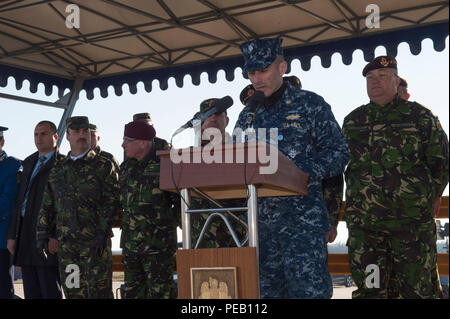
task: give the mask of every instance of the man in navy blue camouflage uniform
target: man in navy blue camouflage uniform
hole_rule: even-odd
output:
[[[254,123],[254,128],[278,128],[278,149],[308,175],[308,194],[303,196],[258,198],[259,228],[260,291],[262,298],[330,298],[332,294],[332,282],[327,266],[326,234],[331,229],[322,190],[322,180],[342,173],[349,160],[348,147],[344,136],[332,113],[330,106],[318,95],[294,86],[288,82],[283,82],[283,76],[288,66],[282,55],[281,38],[275,39],[259,39],[244,43],[241,47],[245,61],[243,72],[247,74],[255,89],[264,92],[264,105],[258,108]],[[247,117],[247,106],[240,114],[235,127],[245,130]]]

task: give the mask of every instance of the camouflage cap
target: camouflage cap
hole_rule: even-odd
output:
[[[200,113],[202,113],[206,112],[211,108],[214,106],[214,102],[218,101],[220,99],[216,98],[209,98],[211,99],[207,99],[201,102],[200,107]],[[227,114],[226,110],[225,109],[224,113]]]
[[[250,71],[258,70],[262,70],[270,66],[275,60],[278,55],[283,55],[283,51],[281,46],[282,40],[281,38],[268,38],[264,39],[257,39],[250,41],[244,43],[239,46],[243,54],[245,62],[243,68],[243,73],[246,74]]]
[[[3,132],[9,129],[6,127],[0,126],[0,137],[3,137]]]
[[[138,113],[133,115],[133,121],[140,120],[144,120],[150,122],[151,122],[151,118],[150,113]]]
[[[89,129],[92,131],[96,132],[98,131],[98,127],[94,124],[90,123],[89,125]]]
[[[366,76],[368,72],[369,72],[376,69],[387,68],[391,68],[397,70],[397,63],[396,59],[392,56],[379,56],[373,60],[364,67],[363,72],[362,71],[363,76]]]
[[[68,118],[66,121],[66,125],[68,129],[72,129],[77,130],[83,128],[89,129],[89,122],[88,117],[84,116],[73,116],[75,117]]]

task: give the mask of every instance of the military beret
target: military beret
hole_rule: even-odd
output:
[[[66,120],[66,124],[67,128],[77,130],[83,128],[89,129],[89,122],[88,117],[84,116],[75,116],[73,117],[69,118]]]
[[[147,121],[143,120],[135,120],[125,125],[124,134],[124,136],[141,140],[151,140],[156,136],[156,132],[153,126],[148,123]]]
[[[283,51],[281,46],[282,40],[281,38],[268,38],[264,39],[257,39],[250,41],[244,43],[239,46],[243,54],[245,62],[243,68],[243,73],[246,74],[250,71],[262,70],[268,67],[275,61],[276,57],[283,54]]]
[[[96,132],[98,129],[98,127],[94,124],[90,123],[89,125],[89,129],[92,131]]]
[[[201,102],[200,107],[200,113],[202,113],[206,112],[212,107],[213,107],[215,102],[219,100],[218,98],[209,98],[211,99],[207,99]],[[225,109],[224,113],[227,114],[226,110]]]
[[[379,56],[373,60],[364,67],[363,72],[362,71],[363,76],[366,76],[368,72],[369,72],[376,69],[387,68],[391,68],[397,70],[397,63],[396,59],[392,56]]]
[[[0,126],[0,137],[3,137],[3,132],[7,130],[8,130],[8,128]]]
[[[150,122],[151,122],[151,118],[150,113],[138,113],[133,115],[133,121],[140,120],[144,120]]]
[[[399,76],[400,80],[399,86],[402,86],[406,88],[408,87],[408,84],[406,80],[400,77]]]

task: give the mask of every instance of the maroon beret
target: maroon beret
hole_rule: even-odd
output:
[[[397,63],[396,59],[392,56],[379,56],[366,65],[364,69],[363,70],[363,76],[366,76],[367,73],[371,71],[376,69],[387,68],[392,68],[396,70],[397,70]]]
[[[125,125],[124,136],[141,140],[151,140],[156,136],[156,132],[153,126],[148,123],[147,121],[143,120],[136,120]]]

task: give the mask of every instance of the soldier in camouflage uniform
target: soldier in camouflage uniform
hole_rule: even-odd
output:
[[[359,289],[352,293],[354,298],[387,298],[390,275],[394,272],[398,282],[400,298],[436,298],[436,290],[433,285],[433,269],[436,264],[436,231],[433,215],[438,209],[440,197],[448,182],[448,139],[438,120],[428,109],[417,103],[404,100],[397,95],[397,89],[400,81],[397,75],[397,62],[392,56],[382,56],[375,59],[364,68],[363,73],[367,81],[367,91],[371,102],[351,112],[344,120],[343,131],[347,138],[351,154],[351,160],[345,173],[347,187],[346,192],[345,220],[349,229],[349,260],[353,278]]]
[[[389,283],[388,284],[388,299],[396,299],[400,298],[399,287],[395,274],[394,270],[391,274]],[[437,295],[442,299],[443,297],[443,293],[439,278],[439,273],[437,267],[437,263],[432,270],[432,278]],[[410,94],[408,92],[408,85],[407,81],[403,78],[399,77],[400,81],[398,88],[398,94],[400,98],[407,101],[410,97]]]
[[[155,136],[151,142],[151,151],[150,158],[157,163],[161,162],[160,161],[160,157],[156,156],[156,152],[160,150],[168,150],[170,149],[170,145],[167,141],[163,139]],[[153,126],[153,124],[150,113],[144,112],[146,113],[137,113],[133,115],[133,121],[139,120],[143,120]],[[124,161],[121,163],[123,164],[127,161],[127,157],[125,151],[124,154]]]
[[[103,150],[102,150],[98,144],[100,137],[98,134],[98,128],[96,124],[90,123],[89,125],[91,140],[91,149],[92,149],[99,155],[108,159],[109,160],[113,162],[117,172],[118,170],[119,172],[119,165],[113,154],[110,153]]]
[[[91,149],[93,149],[99,156],[104,157],[109,160],[114,164],[116,172],[120,172],[120,167],[114,155],[101,149],[98,143],[100,139],[100,137],[98,134],[98,128],[96,124],[90,123],[89,125],[91,140]],[[123,213],[120,205],[117,208],[117,212],[118,213],[114,214],[114,218],[112,226],[115,227],[120,227]],[[120,200],[118,203],[120,204]]]
[[[158,156],[156,156],[156,151],[163,150],[167,150],[170,148],[170,144],[165,140],[156,136],[155,136],[153,140],[152,139],[151,159],[156,162],[159,163],[160,160]],[[153,126],[153,123],[151,118],[150,113],[138,113],[133,115],[133,121],[139,120],[143,120],[148,122],[149,124]]]
[[[175,255],[177,247],[177,234],[176,229],[180,220],[180,200],[172,194],[159,189],[159,182],[160,164],[151,158],[151,142],[155,135],[155,129],[146,121],[138,120],[126,124],[122,146],[127,154],[127,161],[121,164],[120,185],[121,193],[120,197],[124,213],[122,221],[121,245],[123,258],[125,277],[125,298],[176,298],[173,277],[175,270]]]
[[[58,258],[60,275],[66,298],[112,298],[112,256],[111,252],[112,222],[118,206],[119,191],[118,184],[118,174],[113,163],[104,157],[98,156],[90,147],[90,134],[88,117],[71,117],[67,121],[67,138],[70,144],[71,150],[66,158],[58,162],[50,173],[43,197],[42,206],[39,212],[36,229],[37,247],[44,259],[48,252],[48,242],[51,237],[58,241]]]
[[[303,196],[258,198],[259,232],[260,289],[262,298],[330,298],[332,294],[331,278],[327,267],[326,234],[331,229],[322,190],[322,180],[342,174],[349,158],[347,146],[344,136],[332,113],[329,105],[318,95],[294,86],[288,82],[283,82],[282,77],[288,67],[282,56],[281,39],[263,39],[248,42],[241,45],[241,49],[244,55],[245,63],[243,70],[248,76],[255,89],[264,92],[265,100],[262,106],[257,110],[254,123],[254,128],[278,128],[278,150],[309,175],[308,184],[308,194]],[[236,127],[245,130],[248,108],[244,108],[239,116]],[[265,136],[259,140],[270,142]]]
[[[344,178],[343,174],[322,180],[323,195],[328,213],[330,224],[331,230],[327,233],[326,242],[329,243],[333,243],[337,236],[337,228],[339,221],[339,216],[341,209],[343,201],[344,183]]]
[[[235,247],[236,244],[228,228],[223,220],[219,217],[214,217],[206,229],[202,240],[198,248],[214,248]],[[217,128],[221,133],[222,139],[221,143],[232,143],[231,137],[225,130],[229,122],[226,110],[224,112],[214,114],[207,118],[202,125],[201,130],[202,136],[204,131],[209,128]],[[197,239],[200,234],[204,224],[209,216],[209,214],[200,213],[191,215],[192,231],[192,238]],[[247,230],[245,225],[227,213],[223,213],[227,218],[237,237],[241,243],[244,241]],[[229,208],[232,207],[243,207],[247,206],[245,199],[222,199],[216,201],[223,207]],[[209,200],[192,197],[190,209],[198,209],[214,206]],[[203,101],[200,105],[200,113],[204,113],[214,106],[214,102],[218,100],[217,98],[212,98]],[[201,147],[215,141],[206,140],[201,139]],[[235,217],[239,217],[239,213],[234,213]]]
[[[342,174],[340,175],[325,179],[322,182],[323,194],[330,221],[331,230],[327,233],[326,242],[331,244],[337,236],[337,226],[339,222],[339,215],[343,201],[344,179]],[[247,106],[252,95],[254,94],[255,90],[252,84],[248,84],[240,93],[240,99],[243,105]],[[283,77],[283,82],[288,82],[293,86],[301,89],[302,85],[300,79],[295,76],[287,76]]]

